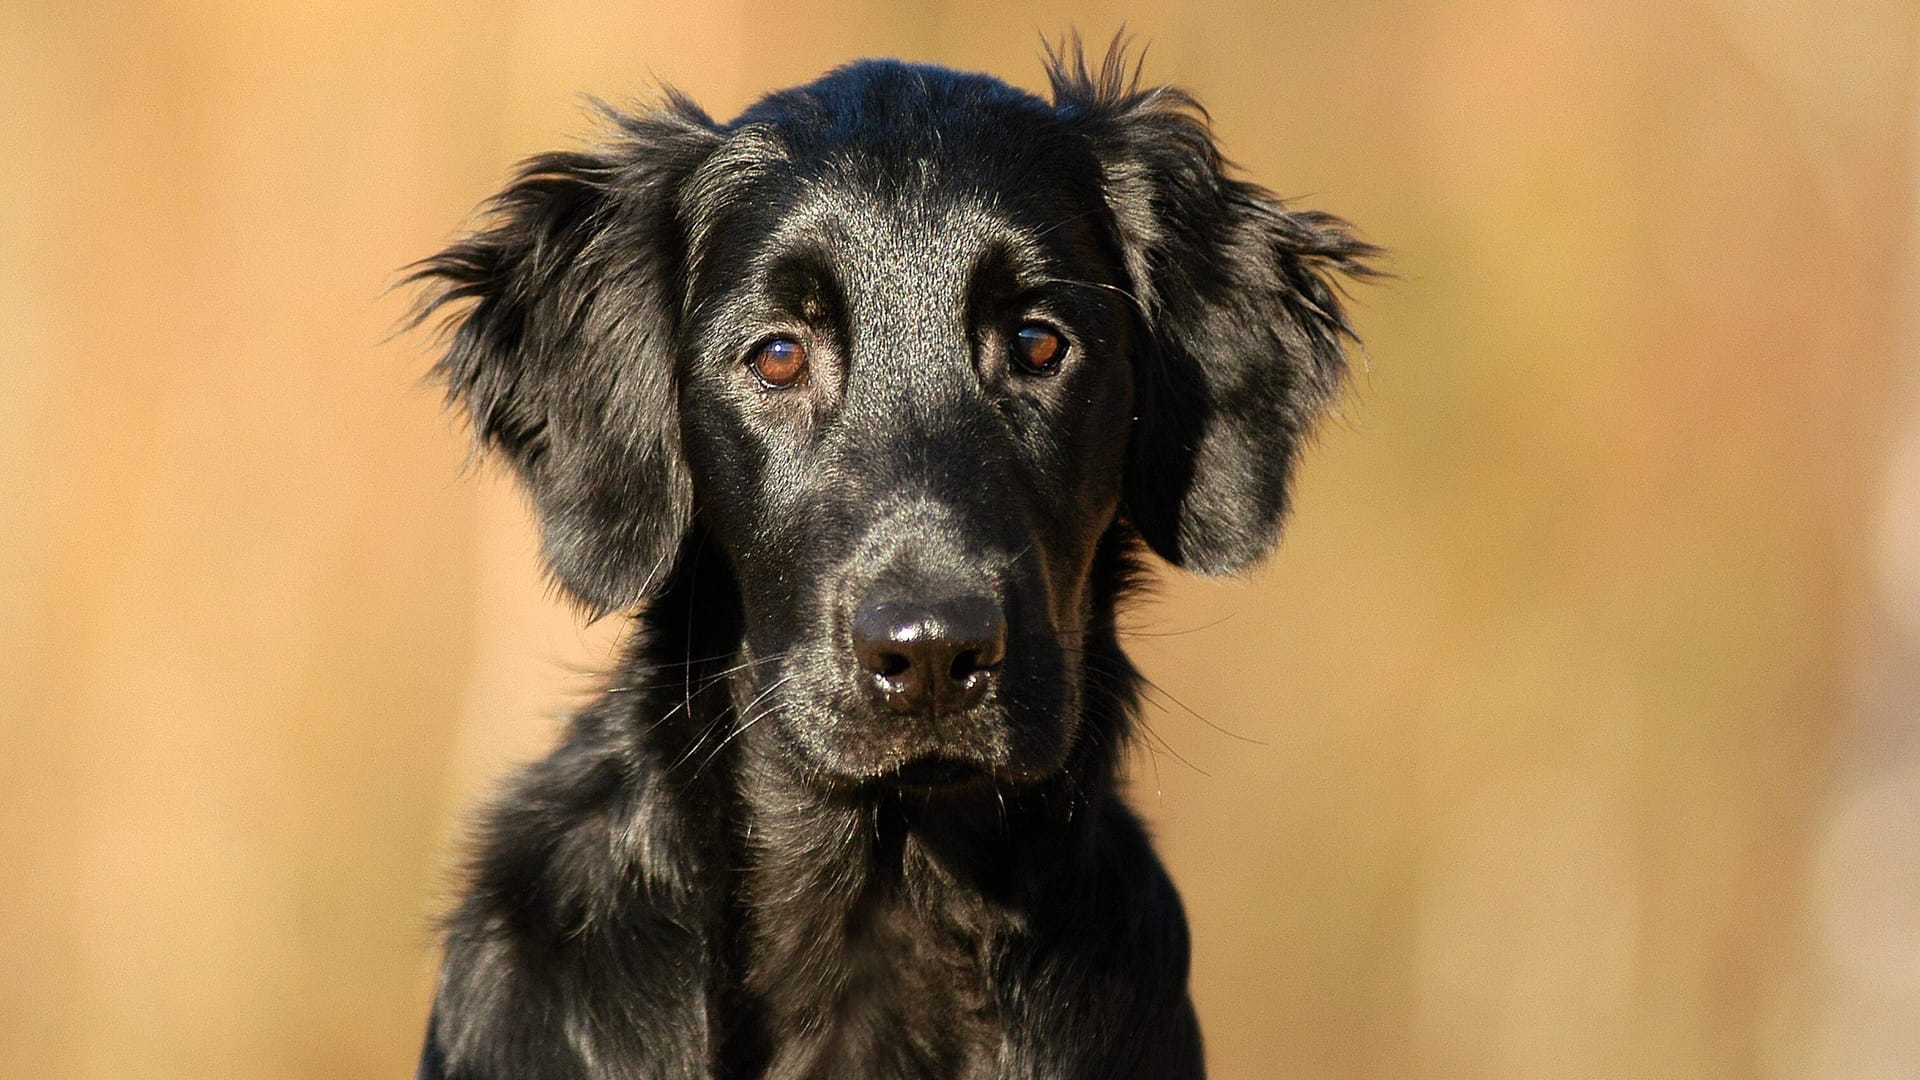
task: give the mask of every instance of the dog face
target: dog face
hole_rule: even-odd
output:
[[[1063,761],[1078,716],[1076,666],[1093,552],[1117,510],[1132,405],[1133,335],[1118,252],[1101,232],[1098,161],[1044,105],[990,80],[949,78],[928,86],[910,68],[890,66],[839,77],[747,113],[752,167],[699,209],[680,399],[684,443],[697,506],[731,559],[747,618],[748,657],[765,683],[758,706],[824,776],[939,781],[984,773],[1017,780],[1045,775]],[[807,108],[825,108],[838,122],[808,123]]]
[[[1059,770],[1078,735],[1091,578],[1103,537],[1136,533],[1167,560],[1207,572],[1233,571],[1265,554],[1277,536],[1296,447],[1343,374],[1345,323],[1327,275],[1363,272],[1368,249],[1329,216],[1289,212],[1264,191],[1228,177],[1198,112],[1174,90],[1136,91],[1113,55],[1101,75],[1056,57],[1052,104],[988,78],[888,62],[861,63],[768,98],[723,127],[677,97],[649,116],[612,116],[616,136],[598,152],[538,157],[496,201],[490,226],[424,264],[419,275],[439,283],[425,307],[469,299],[438,372],[483,439],[506,454],[535,495],[548,562],[567,591],[599,610],[644,602],[697,531],[726,556],[745,620],[738,725],[770,722],[826,785],[1027,782]]]

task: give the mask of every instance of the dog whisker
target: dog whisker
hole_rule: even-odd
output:
[[[771,709],[740,723],[711,750],[693,774],[696,778],[704,768],[725,746],[773,711]],[[703,741],[716,731],[727,713],[733,711],[730,706],[703,733],[700,738],[693,741],[684,755],[667,769],[669,775],[689,760]],[[749,713],[782,686],[799,676],[795,671],[777,679],[738,712]]]

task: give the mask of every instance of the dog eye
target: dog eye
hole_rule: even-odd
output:
[[[1067,352],[1067,343],[1059,333],[1048,327],[1038,324],[1026,324],[1014,334],[1013,354],[1016,364],[1027,373],[1035,375],[1049,375],[1057,371]]]
[[[785,389],[799,382],[806,370],[806,348],[799,342],[789,338],[777,338],[759,346],[751,357],[749,366],[763,385],[770,389]]]

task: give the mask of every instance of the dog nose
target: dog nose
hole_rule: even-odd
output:
[[[985,696],[1005,655],[1006,627],[1002,609],[995,599],[977,594],[928,603],[902,603],[882,600],[861,603],[852,620],[853,647],[861,670],[890,710],[900,713],[947,713],[973,705]]]

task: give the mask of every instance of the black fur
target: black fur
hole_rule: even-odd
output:
[[[597,149],[535,157],[492,205],[483,229],[420,265],[424,316],[455,304],[450,345],[435,371],[484,443],[510,462],[533,496],[555,580],[590,610],[637,609],[636,629],[615,677],[548,758],[521,773],[483,819],[466,897],[448,919],[444,963],[420,1076],[450,1080],[567,1077],[1182,1077],[1202,1074],[1200,1039],[1187,995],[1188,935],[1177,896],[1116,785],[1137,694],[1113,624],[1144,549],[1202,573],[1231,572],[1265,555],[1276,538],[1299,445],[1346,370],[1336,274],[1365,275],[1372,250],[1330,215],[1290,210],[1264,190],[1228,176],[1199,109],[1178,90],[1138,88],[1116,47],[1092,73],[1075,46],[1051,57],[1051,104],[986,77],[891,62],[862,62],[765,99],[723,126],[677,95],[640,117],[608,112],[610,135]],[[967,591],[998,603],[1007,643],[979,701],[935,715],[883,706],[850,653],[848,615],[872,595],[935,599]],[[748,363],[772,336],[805,346],[806,377],[789,390],[766,387]],[[1067,350],[1057,373],[1031,374],[1009,352],[1019,327],[1057,330]]]

